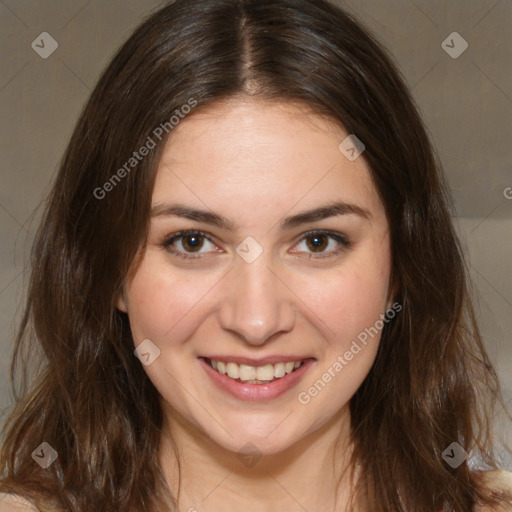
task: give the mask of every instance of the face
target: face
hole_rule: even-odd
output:
[[[342,412],[367,375],[375,358],[385,313],[389,307],[390,251],[387,219],[363,157],[349,159],[338,148],[348,135],[342,128],[297,106],[233,99],[191,114],[172,131],[159,164],[152,199],[153,209],[148,244],[140,262],[125,286],[117,307],[128,314],[134,340],[145,370],[160,394],[168,422],[178,421],[225,448],[237,452],[250,441],[264,454],[279,453],[320,429]]]

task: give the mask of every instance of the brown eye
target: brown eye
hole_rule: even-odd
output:
[[[205,233],[198,231],[191,230],[176,233],[166,239],[161,245],[174,255],[183,258],[202,258],[205,252],[215,251],[216,246]],[[205,247],[205,241],[213,246],[210,251],[201,250]]]
[[[328,245],[328,237],[324,234],[317,234],[313,235],[309,235],[307,238],[307,242],[308,248],[315,252],[322,252]]]
[[[341,233],[322,231],[312,231],[304,235],[297,245],[297,248],[291,251],[295,253],[303,252],[309,255],[310,259],[317,259],[333,257],[340,253],[351,246],[351,243],[346,236]]]
[[[194,234],[189,234],[191,235],[186,235],[182,237],[182,245],[184,249],[188,252],[194,252],[202,248],[204,242],[204,238],[200,235]]]

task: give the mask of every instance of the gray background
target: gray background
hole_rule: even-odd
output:
[[[512,406],[512,274],[510,267],[512,248],[512,182],[512,0],[351,0],[340,2],[371,29],[393,54],[419,106],[445,169],[456,203],[456,222],[470,263],[476,303],[489,353],[499,372],[506,401]],[[23,270],[39,216],[37,206],[46,194],[79,113],[107,61],[143,17],[162,3],[154,0],[58,0],[42,2],[33,0],[0,0],[1,51],[0,100],[1,111],[0,234],[0,422],[12,400],[8,382],[8,368],[16,323],[19,319],[27,275]],[[30,45],[43,32],[48,32],[58,43],[58,49],[46,59],[41,58]],[[457,31],[470,46],[457,58],[452,58],[440,44],[447,39],[454,51],[461,48],[459,41],[447,37]],[[503,432],[505,424],[497,418],[498,428]],[[505,458],[503,464],[512,469],[512,461]]]

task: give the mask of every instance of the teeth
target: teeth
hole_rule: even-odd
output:
[[[243,381],[247,381],[256,379],[256,368],[244,364],[240,364],[242,365],[239,365],[239,379]]]
[[[261,367],[257,367],[256,372],[256,379],[261,381],[266,380],[273,380],[275,377],[274,365],[268,364],[266,365]]]
[[[229,362],[226,367],[228,376],[233,379],[238,379],[239,377],[239,367],[240,366],[235,363]]]
[[[280,362],[273,365],[269,364],[259,367],[254,367],[249,365],[230,362],[226,363],[222,361],[209,360],[211,366],[220,373],[224,374],[233,379],[253,384],[258,383],[267,383],[271,382],[275,379],[280,378],[300,367],[304,361],[290,362]]]
[[[278,363],[274,365],[274,376],[277,378],[283,377],[286,373],[285,368],[285,364],[283,363]],[[298,363],[299,365],[301,364],[299,363]]]

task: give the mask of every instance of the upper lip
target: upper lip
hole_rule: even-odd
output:
[[[289,355],[273,355],[257,359],[239,356],[208,355],[200,357],[204,358],[228,363],[231,362],[256,367],[268,364],[274,364],[282,362],[291,362],[304,361],[308,359],[314,359],[309,356]]]

